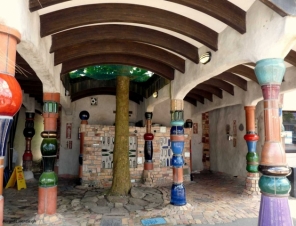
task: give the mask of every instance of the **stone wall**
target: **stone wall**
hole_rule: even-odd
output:
[[[172,157],[172,152],[170,149],[170,127],[152,127],[152,133],[154,134],[153,147],[154,152],[153,156],[154,162],[154,170],[144,171],[144,139],[143,137],[146,131],[146,127],[129,127],[130,137],[136,137],[137,142],[136,153],[136,165],[131,165],[130,171],[132,183],[144,183],[148,186],[156,186],[165,183],[172,183],[173,175],[172,168],[169,161],[166,161],[166,167],[164,159],[167,160],[168,156]],[[84,186],[93,187],[111,187],[112,183],[112,168],[103,168],[102,157],[103,150],[105,146],[105,137],[115,137],[115,126],[91,125],[87,125],[84,140],[83,171],[82,182]],[[185,128],[185,147],[183,153],[185,164],[183,168],[184,174],[184,181],[190,181],[190,149],[191,129]]]

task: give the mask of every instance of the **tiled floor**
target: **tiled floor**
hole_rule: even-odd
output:
[[[179,207],[170,205],[170,185],[165,185],[157,189],[163,193],[163,199],[162,204],[154,208],[148,208],[140,210],[128,211],[113,204],[108,203],[104,204],[109,207],[111,213],[96,213],[80,204],[81,199],[90,191],[76,188],[73,181],[62,179],[59,181],[58,198],[58,210],[56,215],[52,216],[37,215],[38,195],[38,185],[37,181],[27,183],[28,189],[18,191],[12,187],[4,191],[5,202],[4,207],[4,225],[45,225],[44,222],[48,222],[48,225],[69,225],[73,226],[78,225],[141,225],[141,219],[157,217],[162,217],[167,221],[167,225],[183,225],[214,224],[231,222],[238,219],[245,218],[257,218],[260,204],[260,197],[250,197],[243,195],[244,183],[244,179],[227,176],[222,174],[195,174],[193,182],[185,182],[187,201],[187,205]],[[290,198],[290,205],[293,218],[296,218],[296,198]],[[103,197],[104,191],[97,189],[91,193],[97,192],[96,197]]]

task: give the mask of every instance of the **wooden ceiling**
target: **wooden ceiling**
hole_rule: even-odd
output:
[[[174,71],[186,72],[185,63],[186,59],[199,64],[198,48],[190,42],[172,35],[164,30],[175,32],[198,42],[214,51],[218,51],[218,42],[219,34],[214,30],[198,22],[187,17],[170,11],[144,5],[117,3],[102,3],[98,4],[89,4],[65,8],[40,15],[40,37],[51,36],[53,41],[49,52],[54,54],[54,65],[62,64],[61,78],[71,71],[86,66],[102,64],[120,64],[140,67],[152,71],[157,74],[152,81],[143,85],[140,92],[136,89],[130,93],[130,98],[138,104],[153,86],[159,88],[174,79]],[[213,102],[213,95],[222,99],[224,91],[234,96],[234,85],[247,92],[247,80],[257,81],[254,70],[246,65],[239,65],[198,85],[188,93],[184,100],[196,105],[196,101],[203,103],[207,100]],[[246,33],[246,12],[239,7],[226,0],[213,1],[195,0],[169,0],[166,2],[172,2],[206,14],[226,24],[241,34]],[[42,102],[42,83],[19,55],[16,63],[30,71],[30,76],[26,77],[20,74],[15,75],[24,91]],[[85,89],[71,93],[72,101],[89,95],[102,94],[114,94],[114,88],[108,87]],[[68,1],[66,0],[28,0],[30,12]],[[289,63],[296,66],[296,51],[291,51],[285,59]],[[161,85],[157,84],[159,75],[162,79]],[[147,25],[159,28],[158,30],[146,26]],[[122,23],[132,23],[136,26],[128,25]],[[29,81],[34,81],[34,89],[32,89],[33,84]]]

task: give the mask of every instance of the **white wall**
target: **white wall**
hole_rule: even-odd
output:
[[[245,119],[244,106],[240,105],[235,106],[222,108],[209,112],[210,130],[210,158],[211,170],[216,171],[223,172],[235,176],[246,176],[246,163],[247,147],[246,143],[244,139],[245,131]],[[229,124],[231,129],[229,134],[233,134],[233,120],[236,120],[237,130],[237,136],[236,147],[233,147],[233,141],[228,141],[226,138],[226,125]],[[241,123],[244,127],[244,131],[240,131],[238,127]]]

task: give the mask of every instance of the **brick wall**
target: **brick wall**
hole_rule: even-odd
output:
[[[163,151],[161,147],[168,144],[162,144],[170,138],[170,127],[152,127],[152,132],[154,135],[153,146],[154,154],[153,152],[154,168],[155,169],[143,172],[144,164],[144,139],[143,137],[146,132],[146,127],[129,127],[130,137],[136,137],[136,157],[130,157],[136,159],[136,164],[131,166],[130,171],[132,183],[144,183],[150,186],[156,186],[165,183],[172,183],[173,174],[172,173],[172,166],[164,166],[164,159],[168,159],[168,155],[172,157],[172,151]],[[112,168],[107,168],[104,160],[104,165],[106,168],[103,168],[103,162],[102,150],[106,151],[106,148],[112,149],[113,145],[109,143],[105,144],[108,136],[110,142],[115,135],[115,126],[87,125],[85,130],[84,143],[83,168],[83,173],[82,182],[84,186],[95,187],[111,187],[112,181]],[[190,181],[190,171],[189,167],[190,163],[190,149],[191,129],[185,128],[185,147],[183,153],[185,164],[183,168],[184,174],[184,181]],[[111,150],[107,153],[110,153],[114,150]],[[135,148],[134,143],[132,148]],[[109,161],[111,161],[112,157],[111,156]]]

